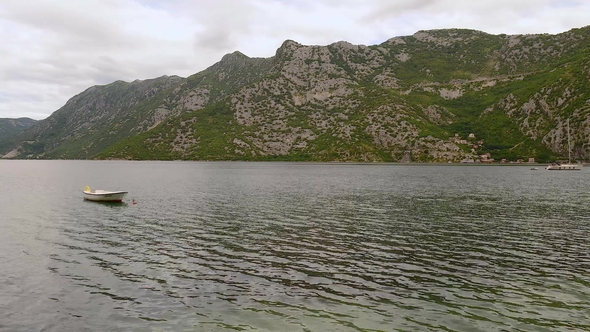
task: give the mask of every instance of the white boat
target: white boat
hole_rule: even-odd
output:
[[[93,190],[88,186],[86,186],[83,192],[85,200],[103,202],[122,202],[123,198],[129,192],[123,191],[115,191],[97,190]]]
[[[569,118],[567,121],[568,144],[568,162],[566,163],[553,163],[547,166],[545,170],[581,170],[583,165],[575,163],[577,164],[575,164],[571,163],[571,154],[570,137]]]
[[[553,163],[547,166],[546,167],[547,170],[581,170],[583,165],[579,164],[574,164],[567,162],[569,163]]]

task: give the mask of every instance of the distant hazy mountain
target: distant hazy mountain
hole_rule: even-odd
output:
[[[19,118],[15,119],[9,118],[0,118],[0,142],[10,139],[13,136],[27,129],[33,125],[38,121],[33,119],[27,118]]]
[[[506,158],[510,160],[534,158],[543,161],[567,157],[567,119],[570,124],[573,157],[589,159],[590,129],[590,26],[555,35],[494,35],[472,30],[453,29],[420,31],[411,36],[395,37],[379,45],[368,46],[339,42],[324,46],[307,46],[288,40],[269,58],[250,58],[239,52],[226,55],[218,63],[188,78],[166,77],[128,83],[118,81],[108,85],[92,87],[71,99],[51,116],[18,135],[14,140],[0,145],[0,153],[19,158],[105,158],[138,159],[372,161],[457,162],[464,159]]]

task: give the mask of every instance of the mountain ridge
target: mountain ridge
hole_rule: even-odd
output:
[[[37,123],[37,120],[25,117],[19,118],[0,118],[0,141],[7,140]]]
[[[378,45],[356,45],[342,41],[323,46],[308,46],[286,39],[271,58],[251,58],[238,51],[227,54],[210,67],[186,78],[168,76],[131,83],[117,82],[88,89],[69,100],[64,106],[8,143],[0,144],[0,154],[10,151],[18,158],[58,158],[232,160],[390,161],[455,162],[468,158],[505,159],[512,160],[533,158],[546,161],[567,155],[563,129],[566,120],[571,118],[575,158],[588,159],[587,146],[590,142],[590,93],[585,84],[590,76],[589,26],[554,35],[492,35],[477,30],[459,29],[421,30],[410,36],[394,37]]]

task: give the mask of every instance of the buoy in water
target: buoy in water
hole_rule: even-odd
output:
[[[134,205],[138,203],[134,200],[136,199],[133,199],[132,201],[132,205],[133,203]]]

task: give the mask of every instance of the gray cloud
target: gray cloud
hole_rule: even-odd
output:
[[[220,59],[224,54],[238,50],[250,56],[271,57],[286,38],[305,44],[323,45],[342,40],[358,44],[378,44],[391,37],[412,34],[418,30],[455,27],[476,29],[491,33],[556,33],[587,25],[590,14],[590,3],[585,1],[525,0],[314,0],[231,0],[209,1],[175,0],[37,0],[33,3],[17,0],[5,0],[0,3],[0,52],[0,117],[21,117],[44,118],[63,105],[69,98],[93,85],[110,83],[116,80],[130,81],[168,75],[188,76],[204,69]]]

